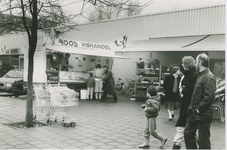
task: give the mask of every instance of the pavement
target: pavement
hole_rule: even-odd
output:
[[[57,122],[53,122],[51,125],[28,128],[19,128],[6,125],[10,123],[20,122],[25,120],[26,102],[26,96],[13,97],[5,96],[0,96],[0,149],[139,149],[138,147],[143,141],[143,133],[145,118],[144,113],[140,106],[143,102],[132,101],[128,98],[119,94],[117,103],[112,103],[112,97],[108,97],[105,102],[95,103],[95,100],[79,100],[79,105],[72,107],[68,115],[76,119],[76,127],[64,127],[60,117]],[[169,138],[163,149],[172,149],[173,142],[172,142],[176,131],[174,126],[178,117],[179,109],[175,111],[175,117],[173,121],[168,121],[168,116],[167,111],[163,104],[162,105],[157,121],[157,131]],[[225,123],[221,122],[217,111],[214,111],[214,119],[211,125],[211,139],[212,149],[225,149]],[[49,109],[48,107],[42,108],[44,109],[38,108],[37,121],[44,123],[47,121],[46,115]],[[160,143],[161,142],[151,136],[149,149],[159,149]],[[56,110],[56,114],[64,112],[62,107]],[[185,145],[183,144],[181,149],[185,149]]]

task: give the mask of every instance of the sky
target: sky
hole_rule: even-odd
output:
[[[225,0],[154,0],[153,4],[146,8],[144,10],[142,14],[146,14],[157,13],[169,11],[179,10],[191,8],[195,8],[199,7],[210,6],[216,5],[225,4]]]
[[[140,15],[144,15],[149,14],[158,13],[170,11],[186,9],[193,8],[201,7],[218,5],[223,4],[225,4],[226,0],[152,0],[153,3],[151,5],[144,9]],[[81,9],[81,6],[77,4],[75,5],[71,5],[67,7],[67,10],[70,12],[74,12],[75,14],[76,10],[78,13]],[[88,21],[82,17],[80,17],[79,22],[80,23],[85,23]],[[142,3],[144,3],[148,1],[149,0],[138,0]],[[88,12],[90,8],[87,8],[86,11]],[[70,1],[72,0],[67,0]]]

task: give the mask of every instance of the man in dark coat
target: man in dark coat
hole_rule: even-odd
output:
[[[214,76],[211,72],[208,67],[209,65],[209,57],[204,53],[197,55],[196,62],[196,67],[199,72],[199,74],[197,80],[195,84],[194,89],[191,100],[191,102],[188,109],[188,117],[186,126],[184,132],[185,144],[187,149],[197,149],[197,146],[195,138],[196,131],[198,130],[199,138],[199,149],[211,149],[210,134],[210,123],[212,122],[213,116],[213,110],[212,105],[215,98],[216,84],[216,82]]]
[[[193,91],[194,87],[198,74],[196,70],[196,67],[194,58],[190,56],[186,56],[182,58],[182,65],[184,69],[183,73],[183,77],[181,79],[180,86],[179,84],[181,98],[182,97],[180,110],[179,117],[175,126],[176,128],[177,133],[175,134],[174,141],[173,149],[180,149],[181,145],[184,140],[184,128],[186,124],[188,115],[187,116],[188,107],[190,104]]]
[[[178,66],[174,66],[172,70],[172,74],[169,75],[165,78],[164,83],[165,96],[165,100],[167,104],[168,111],[169,117],[169,121],[171,121],[174,116],[174,103],[175,103],[179,101],[179,88],[180,76],[179,76],[181,72],[180,73],[180,68]]]
[[[114,101],[115,102],[117,102],[117,98],[115,88],[115,84],[113,76],[111,71],[108,70],[108,66],[104,65],[103,67],[104,71],[102,79],[103,81],[103,95],[102,100],[106,100],[105,99],[107,95],[107,94],[112,95],[113,95]]]

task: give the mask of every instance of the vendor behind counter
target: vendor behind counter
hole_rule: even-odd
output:
[[[72,65],[69,65],[69,59],[70,55],[71,54],[67,53],[66,52],[65,57],[62,58],[61,66],[62,65],[61,71],[68,71],[69,69],[67,68],[72,68]]]

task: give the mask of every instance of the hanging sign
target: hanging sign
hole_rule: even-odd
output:
[[[63,39],[58,39],[55,41],[55,45],[59,45],[63,46],[72,47],[84,48],[89,49],[98,49],[107,50],[111,50],[111,46],[107,44],[98,43],[84,42],[71,40]]]

